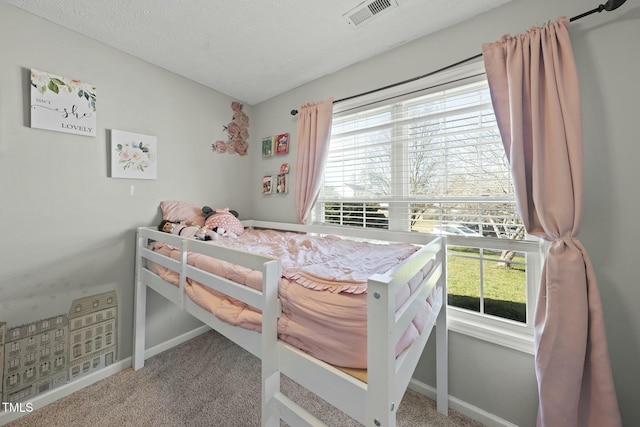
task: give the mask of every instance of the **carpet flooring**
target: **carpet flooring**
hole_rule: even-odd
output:
[[[143,369],[136,371],[129,368],[63,398],[7,424],[8,427],[181,427],[245,427],[260,426],[260,360],[214,331],[210,331],[147,360]],[[397,423],[399,427],[479,427],[483,425],[452,410],[445,416],[436,411],[435,402],[409,389],[398,408]],[[283,376],[282,387],[283,392],[332,427],[348,427],[361,425],[287,378]]]

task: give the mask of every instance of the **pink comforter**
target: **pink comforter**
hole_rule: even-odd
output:
[[[280,257],[282,264],[282,277],[279,288],[283,312],[278,325],[279,337],[283,340],[318,358],[334,365],[355,368],[366,368],[366,279],[374,274],[386,272],[416,251],[418,247],[408,244],[377,244],[348,240],[333,236],[313,236],[295,233],[247,229],[239,238],[221,238],[210,243]],[[259,331],[261,327],[261,313],[253,308],[194,281],[188,281],[184,289],[194,302],[226,322],[249,329]],[[189,252],[187,262],[194,266],[259,290],[262,284],[262,277],[260,272],[196,253]],[[431,306],[425,300],[422,312],[416,317],[396,346],[397,355],[413,342],[423,328]],[[398,293],[396,308],[402,304],[429,271],[430,264]],[[150,263],[150,268],[164,279],[174,284],[179,283],[177,274],[161,266]],[[179,260],[179,249],[156,242],[154,250]]]

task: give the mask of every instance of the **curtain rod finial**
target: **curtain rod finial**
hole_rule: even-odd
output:
[[[290,113],[293,117],[294,116],[298,114],[298,110],[294,109],[292,109]]]
[[[604,6],[605,11],[610,11],[614,10],[618,8],[623,4],[624,4],[626,0],[608,0]]]

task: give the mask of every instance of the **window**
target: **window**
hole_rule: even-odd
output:
[[[36,341],[36,337],[32,336],[26,340],[26,349],[30,350],[36,347],[37,343]]]
[[[28,352],[25,356],[25,364],[29,365],[35,363],[36,359],[36,352],[34,351],[30,351],[32,352]]]
[[[49,356],[51,351],[51,347],[47,346],[46,347],[42,347],[40,350],[41,355],[41,359]]]
[[[35,375],[35,369],[36,368],[32,367],[25,370],[24,375],[26,380],[32,379]]]
[[[64,353],[65,347],[63,343],[60,343],[56,345],[54,351],[56,355]]]
[[[20,359],[18,358],[14,358],[9,361],[9,368],[11,369],[18,368],[20,365]]]
[[[10,386],[13,386],[20,382],[20,375],[18,374],[13,374],[9,376],[7,380],[7,384]]]
[[[59,357],[54,360],[54,366],[55,368],[59,368],[64,366],[64,361],[65,363],[64,357]]]
[[[382,228],[391,230],[435,233],[447,236],[448,286],[450,328],[529,352],[533,352],[532,329],[535,296],[540,266],[540,246],[537,240],[527,236],[517,214],[509,168],[494,114],[487,82],[480,64],[473,64],[433,79],[354,101],[347,105],[339,104],[335,108],[329,154],[320,195],[313,212],[315,221],[348,226]]]

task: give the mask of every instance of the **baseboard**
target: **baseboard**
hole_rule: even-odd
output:
[[[488,427],[517,427],[516,425],[493,414],[487,412],[462,400],[450,395],[449,396],[448,401],[450,410],[452,409],[468,417],[480,422]],[[422,382],[412,378],[408,387],[409,388],[433,400],[436,400],[436,389]]]
[[[25,403],[30,403],[31,410],[27,410],[23,404],[23,412],[2,412],[2,408],[0,408],[0,426],[4,425],[32,412],[97,382],[132,366],[132,357],[127,358],[114,362],[113,364],[100,370],[74,380],[52,390],[38,395],[32,399]],[[147,359],[196,337],[210,330],[210,327],[204,325],[145,350],[145,359]]]

